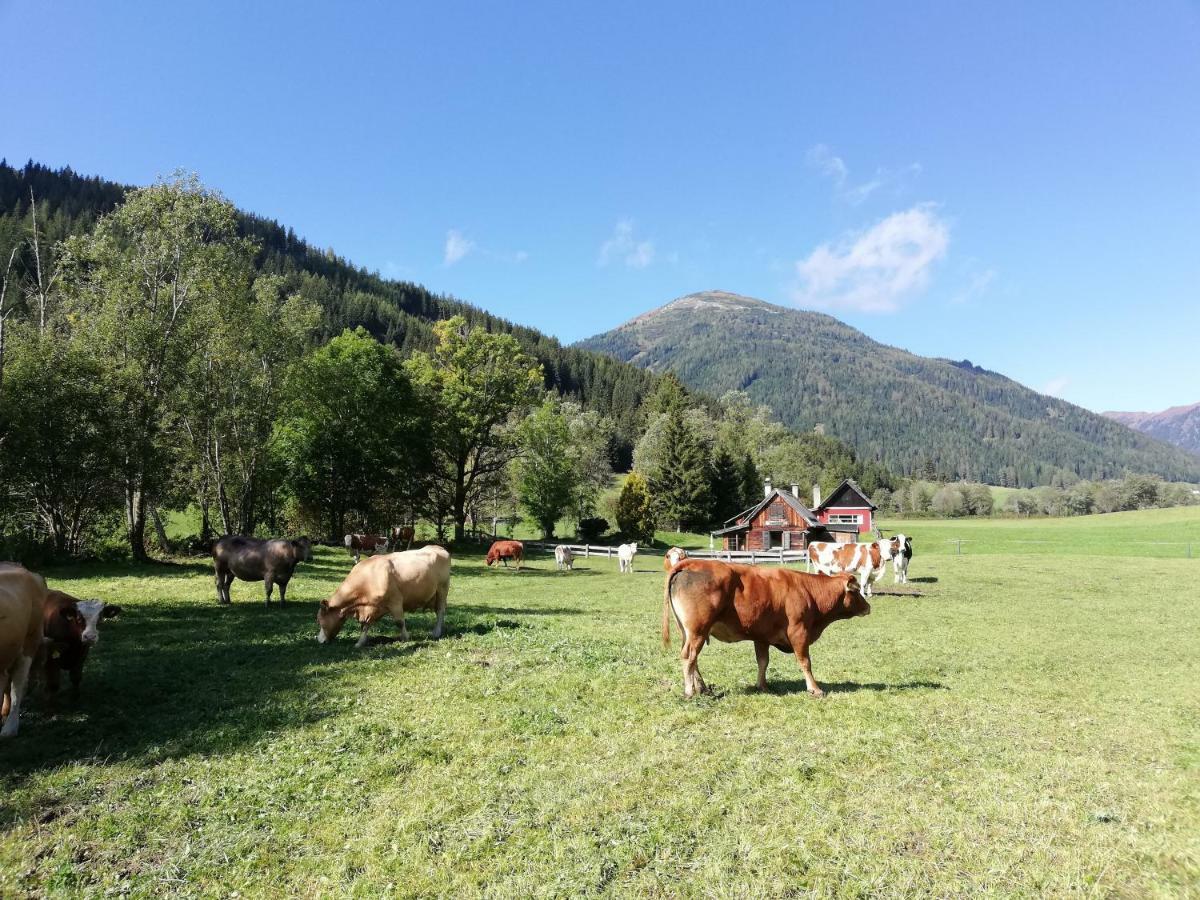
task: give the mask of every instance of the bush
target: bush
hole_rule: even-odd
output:
[[[598,539],[609,530],[609,523],[607,519],[598,516],[581,519],[578,524],[578,537],[587,544]]]

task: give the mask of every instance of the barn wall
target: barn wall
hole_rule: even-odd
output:
[[[858,514],[862,516],[862,520],[859,526],[859,534],[873,531],[873,523],[872,510],[868,507],[833,507],[821,510],[818,516],[820,522],[828,524],[832,515],[843,515]]]

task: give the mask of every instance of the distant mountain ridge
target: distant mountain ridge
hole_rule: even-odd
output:
[[[1157,412],[1131,412],[1111,411],[1103,413],[1103,415],[1136,430],[1196,454],[1200,454],[1200,402],[1191,405],[1177,406]]]
[[[1131,472],[1153,473],[1167,479],[1193,481],[1200,477],[1200,459],[1095,413],[1042,394],[974,363],[923,357],[881,343],[826,314],[783,307],[724,291],[707,291],[681,297],[575,346],[608,354],[655,372],[673,370],[689,385],[712,394],[738,389],[771,406],[786,424],[803,430],[822,425],[827,432],[848,442],[863,459],[880,462],[893,471],[922,477],[975,480],[1014,486],[1046,484],[1062,478],[1112,478]]]

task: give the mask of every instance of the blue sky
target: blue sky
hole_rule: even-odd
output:
[[[1090,408],[1153,409],[1200,400],[1200,7],[1196,2],[1007,4],[623,3],[598,4],[171,3],[1,0],[0,155],[18,164],[29,158],[139,185],[184,166],[248,210],[279,219],[313,242],[386,275],[413,280],[574,341],[686,293],[714,288],[830,312],[880,340],[929,355],[965,358]]]

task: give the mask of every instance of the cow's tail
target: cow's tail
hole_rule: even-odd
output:
[[[671,639],[670,624],[673,612],[671,605],[671,587],[675,572],[675,570],[671,570],[666,576],[664,588],[664,596],[662,616],[662,642],[665,649],[671,647]]]
[[[352,545],[353,535],[347,534],[344,538],[344,546],[349,549]]]

